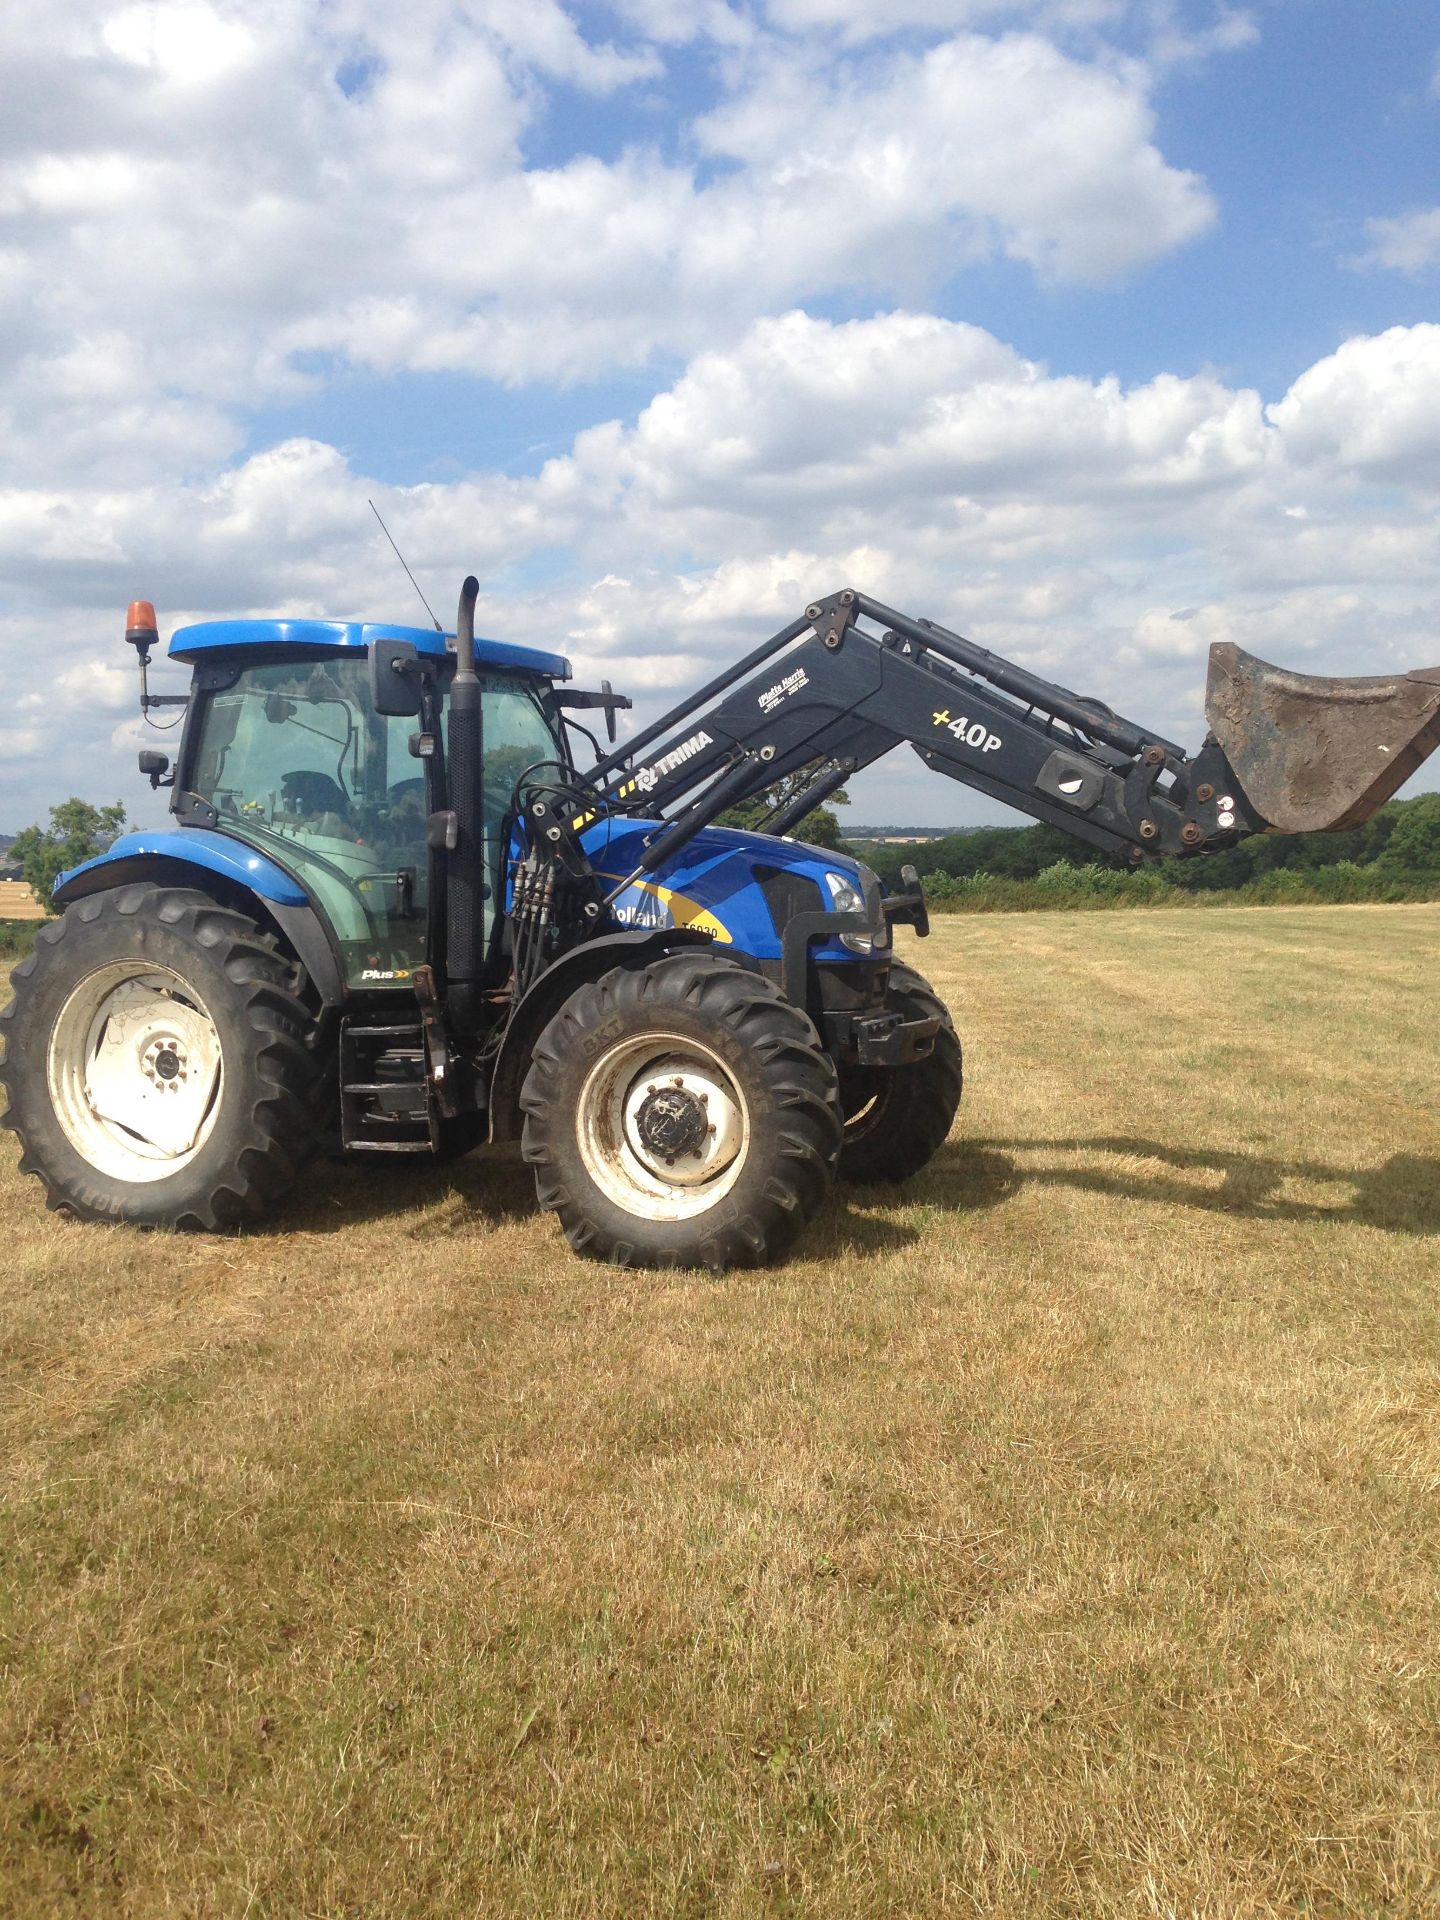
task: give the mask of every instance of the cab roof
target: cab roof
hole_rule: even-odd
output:
[[[167,652],[171,659],[190,662],[223,651],[286,647],[311,648],[321,651],[363,651],[380,638],[411,641],[422,656],[441,657],[453,649],[455,636],[428,629],[385,623],[328,621],[312,619],[257,619],[204,622],[174,630]],[[475,643],[476,666],[526,671],[562,681],[571,678],[571,666],[565,656],[477,637]]]

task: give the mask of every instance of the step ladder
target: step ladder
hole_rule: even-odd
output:
[[[391,1019],[369,1016],[342,1025],[339,1040],[342,1145],[347,1152],[434,1154],[439,1144],[439,1127],[428,1083],[422,1029],[418,1018],[402,1017]]]

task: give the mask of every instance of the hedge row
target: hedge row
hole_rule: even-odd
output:
[[[46,923],[39,921],[17,921],[0,919],[0,956],[9,964],[31,951],[38,931]]]
[[[1048,910],[1099,910],[1156,907],[1211,907],[1273,905],[1399,903],[1440,899],[1440,878],[1392,874],[1348,861],[1320,869],[1278,868],[1225,891],[1201,891],[1174,886],[1155,868],[1124,871],[1097,865],[1078,866],[1060,861],[1030,878],[1017,879],[984,873],[958,878],[939,872],[924,876],[923,885],[928,905],[937,912],[992,912]]]

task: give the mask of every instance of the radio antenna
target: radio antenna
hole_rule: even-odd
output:
[[[390,533],[373,500],[366,500],[392,549],[420,599],[436,631],[443,634],[444,630],[441,624],[434,614],[419,585]]]

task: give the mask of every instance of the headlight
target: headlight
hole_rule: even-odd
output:
[[[867,913],[865,897],[853,877],[834,871],[826,871],[824,878],[834,910],[849,913]],[[846,932],[839,935],[840,943],[853,953],[868,956],[878,948],[883,949],[888,943],[888,927],[882,918],[879,928],[864,932]]]
[[[862,893],[851,876],[828,870],[824,877],[834,911],[865,912],[865,901]]]

